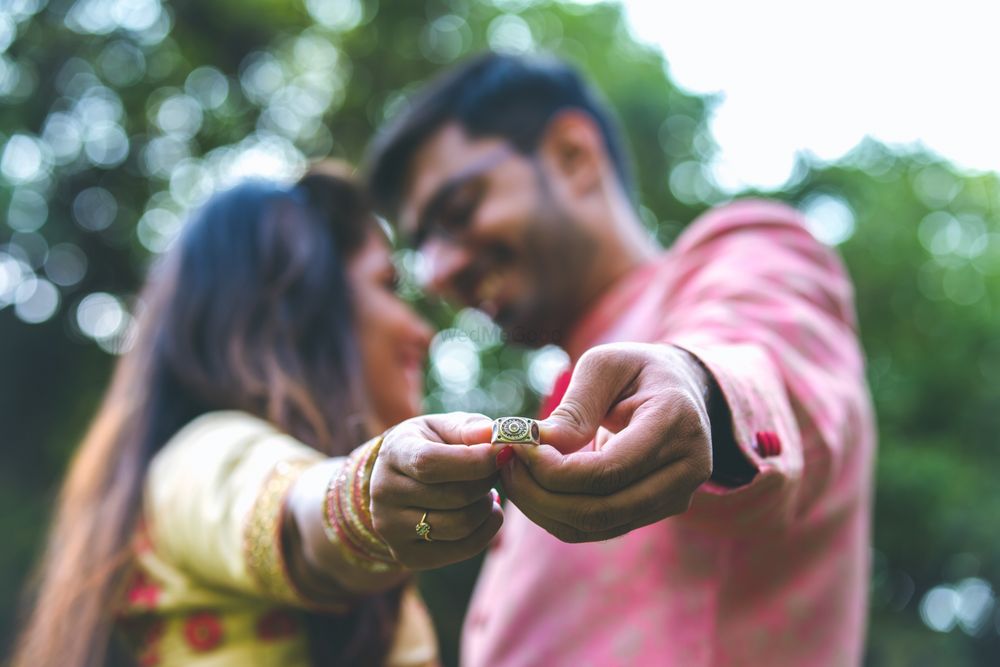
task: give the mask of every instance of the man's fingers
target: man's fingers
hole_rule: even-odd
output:
[[[608,540],[625,534],[635,529],[649,525],[663,518],[650,514],[644,515],[626,524],[609,530],[593,532],[585,532],[536,512],[535,508],[519,507],[519,509],[525,516],[562,542],[573,543],[595,542]]]
[[[679,392],[669,392],[647,400],[636,409],[628,426],[607,438],[600,449],[574,452],[563,455],[551,447],[515,445],[516,455],[530,470],[533,477],[548,490],[562,493],[611,494],[671,462],[694,453],[707,451],[708,428],[688,409],[686,397]]]
[[[569,494],[609,495],[640,479],[662,464],[654,451],[645,456],[632,455],[628,452],[609,449],[579,451],[564,455],[546,445],[538,446],[514,445],[516,458],[524,464],[539,485],[551,492]]]
[[[605,534],[618,528],[635,524],[638,518],[647,518],[651,522],[681,513],[687,510],[692,495],[706,478],[696,466],[685,459],[668,465],[611,495],[603,496],[553,493],[538,484],[524,465],[516,461],[510,468],[502,473],[505,489],[511,501],[523,511],[528,510],[536,517],[540,516],[582,533]]]
[[[613,406],[638,375],[640,365],[629,355],[621,353],[610,346],[585,352],[574,369],[573,375],[561,402],[546,419],[539,422],[542,441],[564,452],[576,451],[590,441]]]

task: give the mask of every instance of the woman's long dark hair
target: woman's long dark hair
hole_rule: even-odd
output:
[[[260,417],[327,455],[344,455],[364,440],[364,389],[356,359],[350,291],[344,263],[375,227],[361,190],[338,165],[314,169],[292,189],[255,181],[214,196],[191,220],[151,276],[140,299],[144,306],[134,346],[119,361],[110,389],[68,471],[34,591],[34,607],[12,663],[17,667],[97,667],[107,659],[117,605],[131,560],[130,547],[140,512],[145,474],[152,457],[184,425],[201,414],[217,410],[241,410]],[[313,665],[382,663],[395,628],[399,603],[399,589],[365,599],[348,618],[308,613],[306,625]]]

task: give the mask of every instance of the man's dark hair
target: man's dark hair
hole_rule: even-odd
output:
[[[407,172],[414,155],[431,136],[447,123],[456,122],[472,137],[492,136],[505,139],[522,153],[529,154],[536,149],[552,117],[563,109],[578,109],[588,114],[597,124],[618,177],[626,192],[631,192],[631,173],[621,137],[608,106],[574,67],[556,58],[539,56],[517,56],[487,52],[464,63],[433,80],[375,138],[367,160],[368,179],[372,196],[379,210],[390,215],[397,213]]]

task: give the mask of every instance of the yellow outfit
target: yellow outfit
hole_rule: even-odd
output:
[[[152,460],[146,480],[143,525],[135,550],[137,567],[126,591],[118,625],[134,640],[140,665],[207,667],[254,666],[309,667],[308,650],[298,613],[303,610],[345,612],[347,604],[319,605],[296,590],[287,573],[280,542],[283,505],[298,472],[324,459],[323,455],[256,418],[242,412],[219,412],[201,416],[176,434]],[[403,595],[399,624],[386,664],[395,667],[437,664],[436,641],[428,613],[412,585]]]

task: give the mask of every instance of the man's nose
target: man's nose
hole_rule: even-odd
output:
[[[442,295],[452,290],[456,276],[468,266],[472,258],[471,253],[460,245],[444,240],[428,240],[421,250],[424,265],[422,287],[427,291],[435,294]]]

